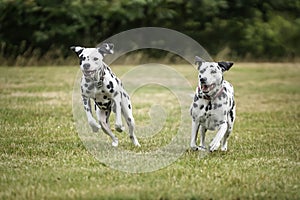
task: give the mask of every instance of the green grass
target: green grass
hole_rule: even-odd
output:
[[[300,129],[300,64],[242,63],[234,66],[225,76],[235,87],[237,107],[237,117],[235,126],[229,142],[229,151],[225,153],[218,151],[204,157],[198,152],[187,151],[173,164],[154,172],[134,174],[114,170],[99,162],[87,151],[77,134],[72,114],[72,90],[78,67],[0,67],[0,199],[7,199],[300,199],[300,161],[299,157]],[[176,130],[178,119],[178,104],[173,104],[168,101],[161,100],[168,117],[163,132],[150,138],[141,138],[142,151],[149,151],[168,142]],[[143,90],[139,90],[132,98],[136,124],[145,124],[149,123],[148,108],[158,98],[168,98],[170,92],[149,86]],[[197,74],[193,68],[185,66],[175,66],[191,83],[195,87],[197,83]],[[116,133],[120,139],[120,148],[130,148],[131,145],[125,133]],[[128,66],[113,66],[114,71],[119,77],[132,67]]]

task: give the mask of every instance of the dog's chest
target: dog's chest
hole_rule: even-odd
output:
[[[214,130],[227,121],[228,107],[228,100],[227,95],[222,98],[218,98],[214,100],[208,100],[201,98],[199,98],[196,94],[191,109],[191,114],[194,120],[199,121],[199,123],[207,129],[210,130]]]
[[[120,86],[121,82],[120,81],[111,71],[105,70],[101,79],[97,80],[88,79],[84,77],[82,77],[81,84],[81,89],[82,95],[86,96],[93,99],[97,102],[103,102],[108,101],[108,100],[113,98],[119,94],[120,88],[123,88]]]

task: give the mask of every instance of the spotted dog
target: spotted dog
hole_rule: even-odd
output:
[[[115,128],[118,132],[122,132],[124,128],[122,124],[122,114],[128,124],[130,138],[135,146],[140,146],[140,145],[134,133],[134,128],[135,124],[133,115],[132,114],[132,107],[129,95],[126,92],[120,80],[112,71],[108,65],[103,62],[104,55],[113,54],[113,49],[114,45],[110,43],[105,43],[96,48],[88,48],[77,46],[72,46],[71,49],[78,55],[80,62],[80,68],[83,74],[81,81],[81,85],[82,99],[89,124],[94,132],[96,132],[101,128],[105,133],[111,137],[112,141],[112,146],[118,146],[118,138],[113,133],[110,127],[109,120],[111,111],[115,112],[116,115],[115,120]],[[97,123],[92,114],[90,99],[93,99],[95,106],[95,110],[98,121]]]
[[[191,141],[190,145],[193,150],[206,150],[205,143],[205,134],[208,129],[212,131],[217,130],[217,134],[216,135],[209,145],[209,151],[214,151],[218,149],[221,144],[221,151],[227,151],[227,140],[233,128],[235,117],[235,110],[234,91],[232,85],[227,81],[223,79],[223,72],[229,70],[234,63],[228,62],[206,62],[196,55],[195,61],[198,66],[199,76],[199,83],[195,93],[193,102],[190,110],[192,118],[192,122]],[[200,144],[198,147],[196,143],[198,133],[200,129]]]

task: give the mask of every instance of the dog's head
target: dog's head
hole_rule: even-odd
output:
[[[80,60],[80,68],[85,77],[90,78],[94,76],[97,70],[103,68],[103,59],[105,55],[109,54],[113,54],[113,49],[114,45],[110,43],[104,43],[98,47],[94,48],[87,48],[79,46],[73,46],[69,48],[74,51],[76,53]]]
[[[223,72],[227,71],[232,67],[233,63],[231,62],[223,62],[225,61],[219,62],[207,62],[200,58],[200,57],[196,56],[195,59],[195,64],[198,65],[199,77],[199,86],[201,90],[204,94],[208,96],[212,96],[216,95],[219,90],[221,89],[223,80]]]

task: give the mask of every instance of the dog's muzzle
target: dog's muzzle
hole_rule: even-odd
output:
[[[201,82],[201,91],[202,89],[203,93],[207,93],[212,90],[216,87],[216,84],[214,83],[209,85],[205,84],[202,84]]]
[[[94,77],[95,74],[97,70],[84,70],[83,72],[84,76],[91,78]]]

